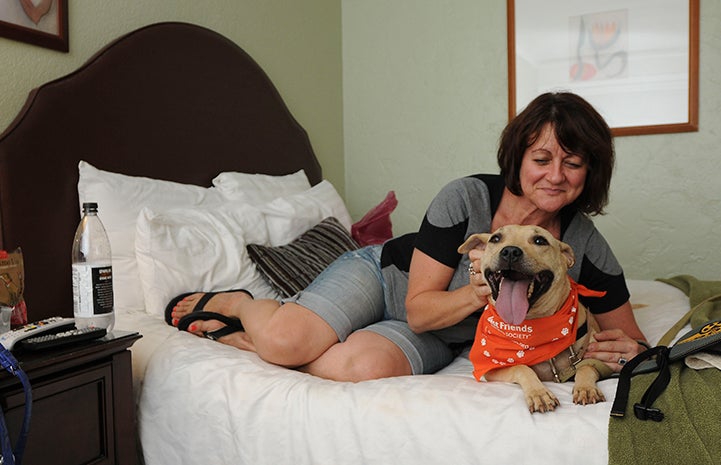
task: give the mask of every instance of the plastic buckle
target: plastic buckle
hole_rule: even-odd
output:
[[[652,408],[646,407],[638,403],[634,404],[634,413],[637,418],[642,421],[651,420],[658,422],[662,421],[664,419],[664,415],[662,411],[656,408]]]
[[[576,353],[571,353],[568,358],[570,363],[575,367],[582,361],[584,360],[578,356]]]

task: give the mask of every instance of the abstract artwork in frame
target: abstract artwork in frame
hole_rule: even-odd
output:
[[[535,96],[548,91],[570,91],[582,96],[602,114],[616,136],[698,131],[699,11],[699,0],[542,0],[507,0],[508,29],[509,117],[515,117]]]
[[[68,13],[67,0],[1,0],[0,5],[0,36],[19,41],[68,53],[69,48],[68,31]]]

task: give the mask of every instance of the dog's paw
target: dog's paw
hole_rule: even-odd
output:
[[[573,403],[581,405],[595,404],[599,402],[603,402],[606,400],[604,394],[594,385],[592,386],[574,386],[573,393]]]
[[[543,413],[552,411],[561,404],[556,397],[548,390],[544,388],[536,389],[526,394],[526,400],[530,413],[537,413],[535,412]]]

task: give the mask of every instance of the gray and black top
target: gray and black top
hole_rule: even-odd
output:
[[[458,179],[447,184],[431,202],[418,232],[404,235],[390,240],[384,244],[381,257],[382,274],[386,284],[386,299],[387,311],[397,317],[406,313],[404,304],[408,283],[408,272],[413,249],[417,248],[434,259],[456,270],[448,289],[453,290],[468,284],[468,256],[457,253],[457,248],[473,233],[490,232],[492,218],[498,208],[505,185],[501,175],[483,175],[479,174]],[[567,207],[561,211],[561,240],[573,247],[577,262],[569,271],[569,275],[577,282],[592,290],[606,291],[606,296],[598,298],[585,297],[581,299],[593,314],[604,313],[619,307],[629,300],[630,296],[621,267],[606,241],[587,216]],[[472,342],[480,314],[475,313],[455,326],[433,332],[449,344]]]

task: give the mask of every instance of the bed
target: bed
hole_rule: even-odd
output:
[[[278,249],[331,216],[348,231],[353,223],[338,193],[324,177],[305,131],[291,114],[267,75],[240,47],[219,34],[195,25],[174,22],[150,25],[130,33],[109,44],[76,71],[33,90],[24,108],[0,137],[0,238],[3,249],[22,246],[26,268],[26,300],[31,321],[54,315],[72,316],[69,252],[82,201],[97,201],[113,247],[117,329],[137,331],[144,335],[132,348],[141,459],[148,465],[178,464],[471,463],[509,464],[608,463],[607,443],[610,402],[578,407],[571,402],[571,383],[549,385],[562,404],[554,413],[529,415],[518,386],[474,381],[466,353],[437,374],[354,383],[333,382],[265,363],[254,354],[175,330],[163,321],[164,303],[179,292],[233,288],[242,283],[259,296],[273,296],[280,292],[247,254],[248,243]],[[689,299],[679,289],[660,282],[629,280],[636,317],[653,344],[689,309]],[[599,382],[607,399],[614,399],[616,379]]]

